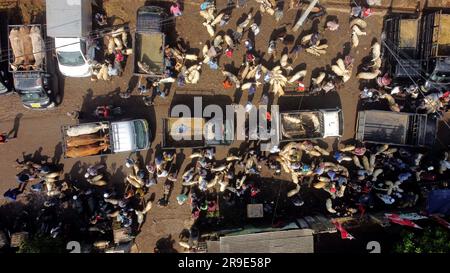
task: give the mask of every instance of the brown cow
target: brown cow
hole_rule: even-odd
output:
[[[88,135],[82,135],[74,137],[69,137],[66,143],[68,148],[69,147],[76,147],[81,146],[94,144],[98,142],[108,142],[109,139],[108,135],[101,137],[100,135],[96,134],[90,134]]]
[[[101,143],[98,145],[89,145],[77,147],[71,147],[67,149],[66,156],[70,158],[84,157],[85,156],[96,155],[100,153],[101,151],[105,151],[108,150],[109,146],[107,143]]]
[[[26,26],[22,26],[19,30],[19,36],[23,44],[24,56],[25,60],[24,65],[31,65],[35,63],[33,52],[32,40],[30,36],[30,27]]]

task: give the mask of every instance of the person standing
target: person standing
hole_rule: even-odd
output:
[[[182,14],[181,8],[178,2],[175,2],[171,5],[170,10],[171,14],[176,17],[181,16]]]
[[[9,139],[7,134],[5,133],[1,134],[0,135],[0,144],[4,144],[8,142]]]

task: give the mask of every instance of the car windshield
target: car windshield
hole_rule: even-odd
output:
[[[31,92],[30,91],[26,92],[21,92],[20,94],[23,102],[26,103],[30,103],[39,102],[46,98],[46,94],[41,91],[35,91]]]
[[[438,71],[434,73],[433,73],[431,77],[431,80],[438,83],[450,83],[450,73],[448,72]]]
[[[138,149],[143,149],[147,148],[148,143],[147,134],[147,129],[145,125],[142,121],[134,121],[134,125],[136,134],[136,145]]]
[[[81,53],[82,52],[76,51],[78,52],[58,52],[58,59],[61,65],[67,66],[71,66],[73,67],[77,66],[81,66],[85,64],[85,61]]]
[[[19,76],[15,76],[14,81],[15,88],[18,90],[40,90],[42,86],[42,80],[40,77],[36,78],[30,77],[22,77],[18,75]]]

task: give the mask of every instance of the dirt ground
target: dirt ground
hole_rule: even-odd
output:
[[[50,111],[30,111],[23,108],[18,96],[12,95],[0,98],[0,129],[3,133],[14,127],[18,129],[17,138],[0,147],[2,158],[0,166],[1,180],[0,189],[2,193],[11,187],[15,187],[15,170],[11,167],[17,158],[21,158],[23,154],[31,154],[37,158],[47,157],[55,163],[64,164],[64,170],[74,179],[80,176],[87,165],[100,161],[99,156],[81,160],[63,158],[61,142],[61,125],[74,123],[66,116],[66,112],[80,109],[89,113],[99,104],[114,104],[122,107],[127,117],[145,118],[150,122],[152,131],[154,137],[151,150],[140,154],[146,163],[153,159],[154,153],[160,149],[162,129],[161,118],[167,116],[171,106],[196,94],[208,97],[208,101],[220,104],[233,102],[244,104],[247,100],[246,92],[224,90],[221,83],[224,79],[219,70],[211,70],[206,65],[202,68],[200,82],[196,85],[189,85],[184,88],[172,87],[168,99],[156,98],[155,106],[150,108],[145,106],[140,96],[135,91],[130,99],[124,100],[118,96],[118,92],[135,87],[137,80],[131,74],[131,58],[129,58],[124,75],[109,82],[92,82],[88,79],[61,78],[60,84],[63,88],[63,103],[57,108]],[[358,49],[351,49],[351,54],[355,59],[355,67],[350,81],[346,83],[338,95],[318,97],[309,101],[307,97],[287,96],[278,100],[281,107],[305,108],[314,107],[318,104],[341,106],[344,112],[344,140],[354,138],[355,118],[357,111],[360,84],[356,78],[356,67],[361,63],[361,59],[370,54],[370,46],[374,39],[380,37],[382,25],[382,12],[378,12],[368,19],[367,37],[362,37]],[[158,240],[164,238],[180,252],[177,242],[179,232],[190,223],[190,211],[188,205],[179,206],[175,198],[182,188],[179,182],[172,192],[169,205],[165,208],[152,208],[136,241],[140,252],[152,252]],[[324,32],[323,36],[330,46],[326,55],[318,57],[302,52],[293,64],[294,71],[306,68],[308,72],[305,83],[308,87],[311,76],[316,76],[318,68],[324,68],[331,64],[347,50],[350,39],[348,21],[349,7],[345,5],[328,7],[328,16],[337,16],[341,25],[337,32]],[[198,13],[200,0],[184,1],[184,15],[176,19],[175,25],[178,35],[189,41],[192,53],[198,53],[205,42],[211,40],[202,23],[203,19]],[[274,18],[265,14],[255,15],[259,23],[261,31],[256,37],[256,48],[263,54],[267,49],[270,37],[275,27],[288,23],[293,24],[299,15],[297,10],[288,11],[286,4],[283,19],[277,23]],[[115,0],[104,0],[104,7],[108,15],[120,21],[129,22],[132,28],[135,24],[136,10],[147,2],[136,0],[125,1]],[[112,183],[123,183],[126,172],[123,161],[130,155],[124,153],[102,158],[113,177]],[[34,1],[20,5],[22,17],[34,23],[44,23],[45,18],[42,14],[44,1]],[[248,1],[248,6],[233,10],[230,24],[218,29],[220,33],[236,28],[236,23],[245,13],[258,11],[258,5],[253,1]],[[242,61],[242,57],[245,51],[242,45],[231,60],[223,57],[219,61],[219,65],[237,70]],[[182,159],[188,157],[191,151],[186,149],[178,154],[181,163],[180,174],[190,161]],[[308,21],[298,33],[292,33],[296,39],[309,32],[313,25]],[[155,193],[157,201],[162,195],[162,185],[164,181],[159,181],[158,186],[153,188],[149,194]],[[217,149],[218,160],[224,158],[230,147]],[[226,7],[226,0],[217,0],[218,11]],[[253,101],[258,102],[263,89],[259,87]],[[243,148],[246,144],[235,142],[232,147]],[[264,56],[264,60],[270,67],[274,62]],[[325,16],[317,28],[322,29],[325,22]],[[278,50],[283,51],[282,45],[278,43]],[[331,150],[332,139],[327,147]],[[151,5],[158,1],[148,1]]]

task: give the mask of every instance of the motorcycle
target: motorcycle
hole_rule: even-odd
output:
[[[101,120],[105,119],[109,119],[117,117],[122,115],[122,111],[120,107],[113,107],[112,105],[109,105],[105,106],[98,106],[94,112],[94,116],[99,119]]]

